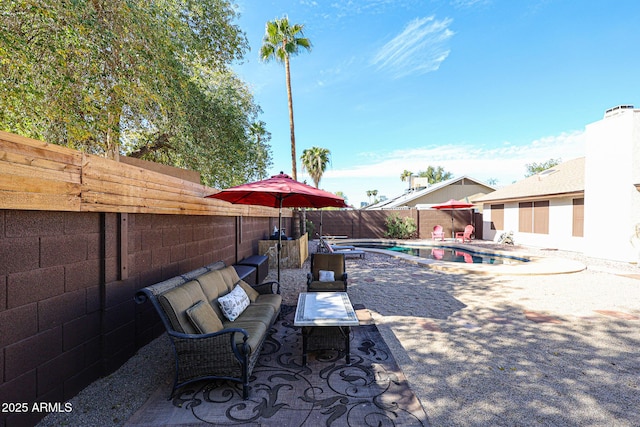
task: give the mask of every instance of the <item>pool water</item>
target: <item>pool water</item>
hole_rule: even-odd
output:
[[[397,245],[371,244],[357,246],[369,248],[381,249],[405,253],[411,255],[440,261],[466,263],[499,264],[511,264],[515,263],[528,262],[529,260],[524,258],[505,256],[480,252],[470,251],[454,247],[438,246],[411,246]]]

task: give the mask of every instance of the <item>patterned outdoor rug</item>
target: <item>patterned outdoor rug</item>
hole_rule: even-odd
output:
[[[351,366],[346,366],[344,350],[321,350],[310,352],[307,365],[302,367],[302,341],[300,329],[293,326],[294,307],[284,306],[282,315],[265,343],[251,379],[249,400],[243,400],[241,385],[224,381],[201,382],[182,388],[171,401],[167,400],[170,384],[163,384],[137,413],[128,421],[127,426],[251,425],[265,426],[429,426],[427,417],[421,405],[408,386],[407,382],[375,325],[361,321],[361,326],[351,328]],[[355,307],[362,315],[362,307]]]

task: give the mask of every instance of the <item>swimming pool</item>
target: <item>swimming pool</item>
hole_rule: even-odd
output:
[[[471,264],[511,264],[527,262],[530,259],[518,257],[478,251],[473,251],[456,247],[440,246],[384,244],[373,244],[369,243],[365,244],[359,244],[355,243],[354,246],[366,248],[387,250],[439,261],[452,262]]]

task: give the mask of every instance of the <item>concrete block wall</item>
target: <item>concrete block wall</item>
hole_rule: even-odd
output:
[[[137,305],[132,298],[138,289],[218,260],[231,264],[257,252],[258,240],[264,238],[269,229],[270,218],[248,218],[200,216],[0,210],[0,402],[66,402],[94,380],[115,370],[133,355],[136,350],[165,331],[150,304]],[[0,426],[34,425],[45,413],[0,413]],[[235,237],[240,228],[243,237]]]
[[[345,235],[351,238],[385,238],[386,226],[386,218],[390,215],[395,214],[401,217],[412,217],[418,227],[418,239],[431,239],[431,232],[436,224],[442,225],[445,231],[445,235],[451,236],[451,211],[405,209],[407,210],[373,210],[369,211],[339,210],[322,212],[322,231],[324,235]],[[468,210],[453,211],[455,231],[462,231],[468,223],[476,224],[476,239],[481,239],[482,215]],[[320,233],[320,211],[307,211],[307,219],[314,223],[316,232]]]

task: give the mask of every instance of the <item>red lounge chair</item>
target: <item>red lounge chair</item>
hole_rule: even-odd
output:
[[[474,230],[474,226],[470,225],[467,225],[464,230],[463,232],[456,232],[455,237],[456,241],[460,239],[463,244],[466,241],[471,241],[471,235],[473,234]]]
[[[432,239],[435,240],[440,240],[444,241],[445,238],[444,235],[443,227],[440,225],[435,225],[431,234],[432,234]]]

